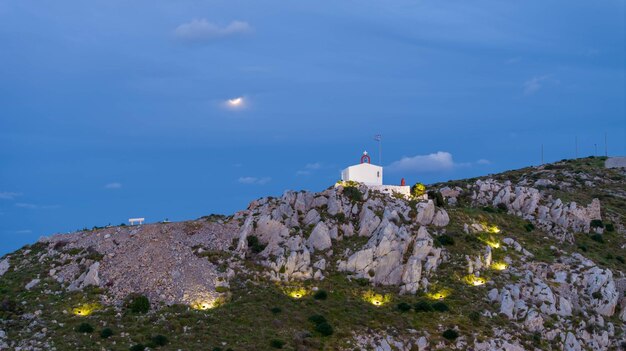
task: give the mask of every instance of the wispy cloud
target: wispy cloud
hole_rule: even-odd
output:
[[[238,180],[239,183],[246,184],[254,184],[261,185],[266,184],[271,181],[271,177],[265,177],[259,178],[255,177],[251,177],[247,176],[249,177],[240,177]]]
[[[15,203],[15,207],[27,209],[54,209],[60,207],[57,205],[40,205],[29,203]]]
[[[314,163],[310,163],[305,165],[304,169],[298,170],[296,173],[296,175],[309,175],[313,172],[311,171],[320,170],[318,169],[322,168],[322,164],[320,162],[316,162]]]
[[[11,192],[0,192],[0,199],[12,200],[22,195],[21,193]]]
[[[120,189],[122,186],[122,184],[118,182],[111,182],[113,183],[109,183],[104,186],[106,190],[107,189]]]
[[[486,159],[479,159],[480,160],[476,161],[476,164],[482,165],[486,165],[491,164],[491,161],[490,161]]]
[[[32,233],[32,230],[28,229],[25,229],[21,230],[17,230],[16,229],[15,234],[28,234]]]
[[[448,152],[438,151],[440,152],[433,153],[426,155],[418,155],[410,157],[404,157],[399,160],[392,163],[385,168],[392,172],[433,172],[450,170],[454,168],[455,164],[452,155]]]
[[[182,24],[175,29],[174,34],[177,39],[187,42],[205,42],[228,37],[239,36],[247,34],[253,31],[252,27],[247,22],[241,21],[233,21],[229,24],[225,26],[220,26],[205,19],[194,19],[190,22]]]
[[[544,75],[540,76],[535,76],[528,80],[524,82],[523,86],[523,90],[525,95],[532,95],[538,91],[548,82],[558,83],[559,82],[551,78],[551,75]]]

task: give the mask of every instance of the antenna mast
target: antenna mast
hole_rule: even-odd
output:
[[[374,136],[374,141],[375,139],[378,143],[379,159],[379,166],[382,166],[382,135],[380,134],[378,134]]]

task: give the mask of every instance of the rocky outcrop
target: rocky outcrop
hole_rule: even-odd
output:
[[[0,261],[0,276],[4,275],[9,269],[10,267],[10,263],[9,258],[6,258]]]
[[[507,209],[508,213],[516,215],[530,221],[543,230],[562,240],[573,241],[572,231],[589,233],[591,221],[595,219],[601,219],[601,208],[600,201],[596,199],[586,206],[581,206],[574,202],[564,203],[559,199],[554,199],[541,193],[539,189],[519,184],[514,186],[511,181],[500,182],[493,179],[478,180],[466,190],[459,189],[454,191],[448,189],[442,189],[442,193],[452,196],[454,203],[459,195],[464,191],[470,192],[472,203],[479,206],[486,206],[503,207]],[[535,186],[546,186],[547,181],[537,182]]]

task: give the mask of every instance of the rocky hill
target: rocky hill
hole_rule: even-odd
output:
[[[605,169],[603,157],[564,161],[472,179],[428,185],[428,198],[412,199],[384,195],[357,184],[344,184],[319,192],[286,192],[281,198],[260,198],[232,216],[213,215],[186,222],[100,228],[46,237],[0,259],[0,350],[274,350],[626,350],[626,171],[622,168]]]

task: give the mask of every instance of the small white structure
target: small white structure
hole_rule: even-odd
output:
[[[134,225],[142,225],[145,220],[145,218],[131,218],[128,220],[131,226]]]
[[[374,185],[383,185],[383,167],[380,166],[372,165],[370,157],[365,150],[361,158],[361,163],[357,165],[351,166],[343,170],[341,176],[342,181],[355,181],[369,186]]]
[[[383,166],[371,165],[371,159],[366,150],[361,157],[361,163],[359,164],[348,167],[341,172],[341,181],[353,181],[364,184],[373,190],[376,190],[391,195],[398,193],[408,198],[410,195],[410,186],[404,185],[404,180],[403,178],[400,185],[383,185]]]

